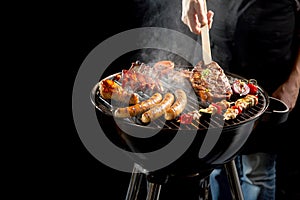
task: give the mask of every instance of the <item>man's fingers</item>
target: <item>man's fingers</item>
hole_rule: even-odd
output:
[[[206,11],[205,3],[204,0],[193,0],[189,1],[182,1],[182,5],[184,9],[182,11],[182,16],[181,20],[189,27],[190,31],[196,34],[200,34],[201,32],[201,28],[206,25],[208,25],[210,29],[211,28],[214,14],[212,11]]]
[[[201,25],[199,21],[198,16],[197,14],[194,14],[194,20],[195,22],[194,27],[194,31],[193,32],[197,34],[200,34],[202,25]]]
[[[198,21],[201,25],[201,27],[206,25],[207,23],[208,25],[208,21],[205,9],[204,8],[204,1],[202,0],[198,0],[200,1],[195,1],[195,3],[194,8],[196,12],[195,12],[197,15]]]
[[[189,27],[190,31],[196,34],[200,34],[201,30],[201,26],[198,21],[196,14],[192,15],[189,15],[182,18],[183,23],[184,23]]]
[[[211,29],[213,21],[214,11],[213,13],[210,9],[210,11],[208,11],[207,16],[209,28]]]

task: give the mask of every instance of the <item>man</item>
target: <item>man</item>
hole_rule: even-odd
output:
[[[204,8],[205,2],[202,0],[182,0],[182,20],[194,34],[201,34],[201,28],[207,24],[210,28],[210,32],[212,52],[212,57],[224,70],[239,74],[247,78],[253,78],[257,80],[258,84],[267,91],[269,95],[284,101],[292,112],[297,103],[300,85],[299,16],[299,12],[297,12],[297,2],[293,0],[207,0],[207,6],[209,11],[206,13]],[[246,151],[237,157],[236,162],[240,177],[241,184],[245,199],[275,199],[276,179],[276,149],[269,145],[274,141],[270,141],[274,134],[280,134],[280,127],[273,128],[268,126],[268,129],[264,128],[257,128],[251,136],[246,145]],[[210,177],[211,190],[213,199],[230,199],[230,193],[225,183],[219,184],[224,180],[223,169],[215,169]]]

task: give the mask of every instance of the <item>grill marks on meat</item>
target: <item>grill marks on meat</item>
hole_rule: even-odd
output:
[[[200,61],[193,69],[190,77],[190,81],[196,93],[200,98],[202,103],[210,104],[210,103],[222,100],[223,99],[229,99],[233,93],[229,81],[222,68],[215,62],[214,61],[207,65],[204,65],[202,61]]]

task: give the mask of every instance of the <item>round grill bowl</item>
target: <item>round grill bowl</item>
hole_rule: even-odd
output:
[[[207,175],[213,169],[223,164],[232,160],[239,152],[247,140],[249,136],[260,120],[262,115],[266,110],[269,104],[269,98],[266,92],[259,86],[259,104],[246,110],[235,119],[223,122],[222,116],[202,117],[192,125],[187,125],[181,126],[176,120],[161,122],[152,126],[146,126],[139,124],[136,119],[117,119],[112,116],[112,110],[109,106],[109,102],[104,102],[99,98],[97,85],[96,84],[91,93],[91,99],[96,109],[96,113],[101,127],[106,135],[115,145],[130,152],[141,153],[145,153],[145,157],[136,161],[146,169],[150,168],[151,163],[155,163],[160,162],[159,158],[147,157],[147,153],[157,151],[168,145],[177,137],[184,137],[186,135],[192,139],[191,143],[184,150],[180,156],[173,162],[162,168],[155,170],[155,173],[161,173],[169,175],[186,175],[198,173]],[[233,74],[228,74],[228,76],[240,78],[240,76]],[[139,137],[139,133],[142,135],[149,135],[149,137]],[[106,78],[111,78],[115,75],[113,75]]]

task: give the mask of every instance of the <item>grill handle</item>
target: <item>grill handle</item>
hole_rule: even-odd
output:
[[[289,113],[289,109],[287,105],[281,100],[278,99],[274,97],[268,97],[269,99],[269,103],[268,107],[262,116],[261,122],[267,123],[271,125],[274,125],[283,123],[287,121]]]

